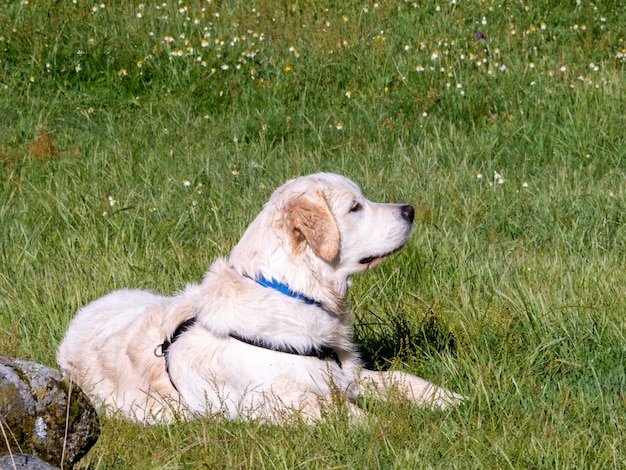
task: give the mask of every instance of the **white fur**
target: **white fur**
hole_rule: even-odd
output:
[[[351,411],[361,413],[352,403],[366,388],[385,398],[393,388],[415,402],[442,407],[459,402],[462,397],[405,372],[375,372],[363,370],[351,338],[351,316],[345,304],[351,276],[372,266],[403,246],[412,230],[412,207],[374,203],[365,199],[356,185],[342,176],[320,173],[291,180],[277,190],[227,258],[216,259],[200,284],[191,285],[173,298],[136,290],[118,290],[82,308],[71,322],[56,357],[63,371],[109,411],[118,411],[139,421],[150,422],[218,413],[234,418],[257,418],[277,422],[296,415],[312,421],[320,418],[323,407],[337,391],[344,395]],[[342,366],[334,360],[286,353],[251,345],[230,337],[230,332],[277,346],[288,346],[303,352],[315,346],[329,345],[336,351]],[[308,304],[255,282],[259,276],[278,281],[323,305]],[[166,371],[164,358],[155,354],[165,339],[170,338],[178,326],[193,316],[197,323],[178,337],[168,351],[170,376]]]

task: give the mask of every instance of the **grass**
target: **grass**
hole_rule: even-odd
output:
[[[169,294],[200,278],[215,257],[227,253],[276,186],[293,176],[322,170],[343,173],[357,181],[371,199],[416,204],[416,230],[406,249],[371,273],[355,278],[351,299],[357,322],[354,333],[373,365],[406,369],[469,396],[467,405],[441,413],[419,409],[404,403],[362,403],[377,417],[361,427],[350,427],[344,416],[331,416],[319,427],[277,427],[206,419],[164,427],[144,427],[113,419],[104,420],[100,441],[81,463],[82,468],[616,468],[625,466],[626,358],[626,158],[626,78],[625,9],[621,2],[480,1],[434,2],[222,2],[28,2],[0,4],[0,353],[51,364],[68,322],[80,306],[118,287],[141,287]]]

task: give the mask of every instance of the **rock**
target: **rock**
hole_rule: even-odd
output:
[[[32,455],[24,454],[9,454],[0,456],[0,470],[58,470],[58,467],[55,467]]]
[[[31,454],[57,467],[71,467],[90,449],[97,440],[100,429],[96,411],[87,397],[76,385],[71,386],[64,381],[59,371],[39,364],[0,356],[0,453],[11,453],[14,457],[20,453]],[[11,462],[11,456],[5,456],[3,462]],[[24,467],[28,468],[45,468],[43,467]]]

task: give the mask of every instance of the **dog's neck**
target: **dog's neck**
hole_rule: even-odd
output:
[[[329,289],[330,292],[335,294],[330,298],[328,302],[317,300],[302,293],[291,289],[288,285],[274,279],[269,280],[265,277],[261,275],[256,277],[252,277],[245,274],[243,275],[254,281],[264,287],[270,288],[290,297],[301,301],[309,305],[313,305],[322,309],[327,313],[337,317],[344,317],[346,313],[345,297],[336,296],[335,290]]]
[[[314,305],[320,308],[325,309],[322,303],[318,301],[308,297],[301,293],[293,291],[288,285],[275,280],[275,279],[268,280],[264,276],[260,276],[255,278],[251,278],[261,286],[273,289],[283,294],[303,302],[310,305]]]
[[[280,232],[278,237],[267,237],[263,250],[259,251],[256,247],[256,240],[248,240],[249,232],[256,233],[260,231],[267,232],[271,226],[279,222],[265,220],[263,215],[253,223],[237,245],[232,249],[227,262],[230,268],[239,275],[247,275],[254,280],[262,275],[268,280],[276,280],[281,284],[286,283],[289,291],[293,291],[322,304],[326,311],[338,317],[343,317],[346,313],[346,305],[347,287],[343,271],[338,271],[337,266],[332,265],[320,259],[310,250],[293,251],[290,246],[289,239],[282,239],[286,236]],[[258,223],[262,227],[255,227]]]

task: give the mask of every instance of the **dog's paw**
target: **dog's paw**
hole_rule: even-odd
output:
[[[434,392],[430,398],[425,400],[429,403],[432,408],[438,408],[443,410],[449,407],[453,407],[458,406],[468,400],[468,397],[442,388],[438,388]]]

